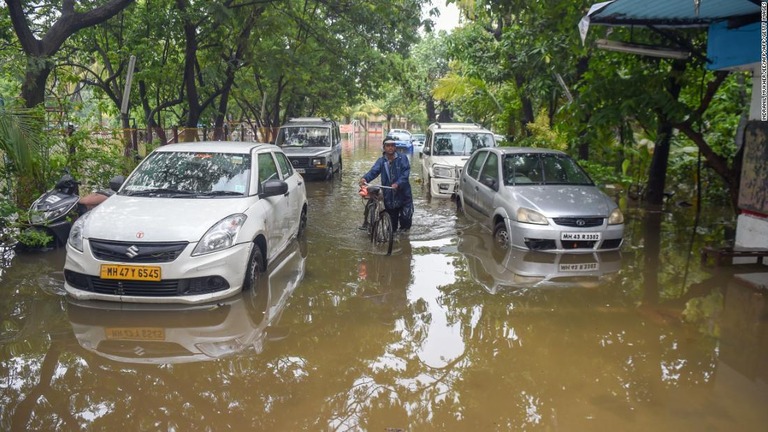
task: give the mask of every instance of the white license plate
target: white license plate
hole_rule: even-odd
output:
[[[599,241],[601,237],[601,233],[589,232],[585,233],[571,232],[562,232],[561,235],[561,240],[572,241]]]
[[[305,173],[305,169],[301,168],[296,168],[295,171],[301,174],[304,174]]]
[[[599,263],[594,262],[592,263],[577,263],[565,264],[563,263],[559,264],[559,272],[581,272],[594,271],[599,270]]]

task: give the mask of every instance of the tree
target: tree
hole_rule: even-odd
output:
[[[69,37],[78,31],[105,21],[109,19],[127,7],[134,0],[110,0],[105,4],[84,12],[79,12],[75,10],[76,1],[72,0],[62,0],[60,8],[56,11],[58,16],[46,29],[38,28],[38,18],[43,18],[35,12],[35,6],[23,7],[21,0],[6,0],[14,30],[27,59],[26,71],[21,96],[25,101],[27,107],[34,107],[44,102],[47,79],[55,66],[52,56],[56,54]],[[36,37],[37,32],[43,33],[41,38]],[[46,5],[52,9],[54,5]],[[46,7],[44,12],[50,12]],[[43,23],[48,22],[47,18]]]

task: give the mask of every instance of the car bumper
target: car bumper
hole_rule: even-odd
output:
[[[91,252],[89,244],[85,242],[83,252],[76,251],[67,244],[67,254],[64,268],[65,272],[65,291],[74,298],[81,300],[98,300],[137,303],[163,303],[196,304],[214,301],[229,297],[241,291],[245,275],[247,261],[251,251],[252,243],[239,244],[225,250],[192,258],[191,253],[196,244],[191,242],[174,261],[161,263],[140,263],[102,261],[95,258]],[[153,266],[160,267],[161,280],[157,282],[104,279],[100,277],[101,266],[106,264]]]
[[[430,178],[430,192],[433,197],[446,198],[451,198],[456,192],[458,182],[456,179],[436,178]]]
[[[549,225],[538,225],[522,223],[511,220],[506,221],[510,230],[512,245],[520,249],[559,252],[591,252],[598,251],[619,250],[623,240],[624,225],[606,225],[588,228],[578,228],[554,225],[551,221]],[[568,240],[562,240],[562,233],[600,233],[600,240],[595,241],[591,240],[580,241]]]

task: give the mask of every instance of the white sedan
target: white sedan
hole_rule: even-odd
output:
[[[125,181],[117,193],[76,221],[69,236],[65,266],[65,289],[73,298],[128,302],[180,303],[191,304],[209,302],[227,297],[254,286],[269,262],[278,256],[294,237],[301,235],[306,225],[307,201],[304,180],[293,168],[280,148],[270,144],[235,142],[200,142],[162,146],[146,157]]]

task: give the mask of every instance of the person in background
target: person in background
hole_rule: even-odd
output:
[[[376,161],[372,167],[360,180],[360,186],[368,183],[381,175],[381,185],[390,186],[394,189],[383,189],[385,207],[391,218],[394,230],[408,231],[411,227],[414,210],[411,187],[409,182],[410,164],[407,157],[396,152],[396,146],[394,138],[385,138],[383,145],[383,155]],[[366,229],[367,216],[362,229]]]

